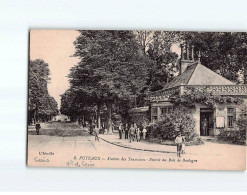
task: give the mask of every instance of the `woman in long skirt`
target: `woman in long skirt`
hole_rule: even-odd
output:
[[[136,137],[137,135],[137,142],[140,142],[140,128],[138,126],[136,134],[137,133]]]

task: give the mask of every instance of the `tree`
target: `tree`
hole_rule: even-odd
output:
[[[178,33],[171,31],[136,31],[136,38],[145,55],[154,63],[150,63],[148,70],[149,73],[147,82],[148,88],[147,92],[159,90],[163,88],[164,84],[170,81],[174,76],[177,71],[178,67],[178,59],[177,61],[178,56],[176,53],[171,51],[171,48],[174,43],[178,42],[179,38]]]
[[[38,59],[34,61],[30,60],[29,65],[29,91],[28,106],[29,104],[28,113],[28,124],[35,123],[40,121],[44,122],[45,121],[51,120],[52,116],[56,116],[58,112],[57,103],[54,98],[49,95],[47,87],[47,84],[50,79],[49,76],[50,73],[49,68],[47,63],[40,59]]]
[[[141,94],[143,89],[146,87],[146,79],[148,75],[147,66],[150,61],[145,55],[143,55],[135,39],[135,36],[132,31],[80,31],[80,35],[75,42],[76,53],[73,55],[81,59],[78,65],[72,68],[69,76],[72,89],[80,90],[86,93],[90,98],[92,100],[91,105],[93,104],[97,105],[98,113],[103,104],[106,105],[108,113],[108,128],[110,134],[112,130],[112,120],[113,104],[116,108],[117,103],[121,100],[128,100],[132,96]]]
[[[247,69],[247,34],[238,32],[214,32],[216,33],[210,32],[181,32],[179,36],[182,41],[195,45],[195,50],[201,50],[201,60],[202,64],[206,66],[212,70],[220,74],[226,78],[233,81],[238,82],[243,82],[238,75],[243,75],[244,69]]]

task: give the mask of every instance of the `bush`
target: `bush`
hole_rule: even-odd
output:
[[[241,109],[239,117],[237,121],[237,125],[238,125],[240,131],[245,131],[246,133],[247,127],[247,105],[246,107],[245,105],[241,107]]]
[[[174,110],[174,112],[165,115],[162,120],[158,121],[154,124],[153,125],[152,131],[151,135],[152,134],[154,138],[159,138],[163,140],[174,140],[178,134],[180,131],[184,137],[185,135],[185,139],[187,143],[192,142],[196,142],[200,144],[204,142],[199,138],[199,135],[195,133],[195,121],[192,117],[192,115],[185,111],[178,110]]]
[[[238,130],[240,131],[233,131],[235,130],[231,131],[221,130],[219,136],[218,134],[218,139],[221,140],[225,141],[229,141],[233,143],[238,143],[243,142],[243,144],[246,140],[246,131]]]

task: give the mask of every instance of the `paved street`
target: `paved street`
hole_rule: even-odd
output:
[[[245,168],[246,152],[246,147],[237,145],[210,143],[212,142],[207,142],[203,145],[197,146],[190,146],[186,147],[186,153],[179,159],[176,155],[176,147],[146,142],[133,142],[131,143],[127,140],[120,140],[117,134],[111,135],[100,135],[100,142],[95,142],[94,137],[73,123],[59,123],[56,122],[52,123],[42,124],[41,135],[35,135],[34,129],[29,129],[28,142],[28,163],[32,166],[49,166],[86,167],[109,167],[109,163],[112,168],[120,168],[123,166],[133,168],[140,168],[140,162],[142,167],[161,168],[176,168],[181,169],[185,168],[202,169],[205,167],[209,167],[222,170],[227,168],[234,169]],[[52,132],[55,132],[63,136],[54,136]],[[101,160],[96,160],[99,156]]]

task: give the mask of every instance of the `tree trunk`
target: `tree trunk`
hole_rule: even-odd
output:
[[[97,106],[97,124],[98,128],[101,128],[101,123],[100,110],[101,106],[99,103]]]
[[[112,134],[113,133],[112,124],[112,102],[108,102],[106,106],[107,106],[107,113],[108,111],[107,120],[107,126],[108,134]]]
[[[36,110],[35,108],[33,117],[34,121],[34,124],[36,124],[37,120],[37,115]]]

